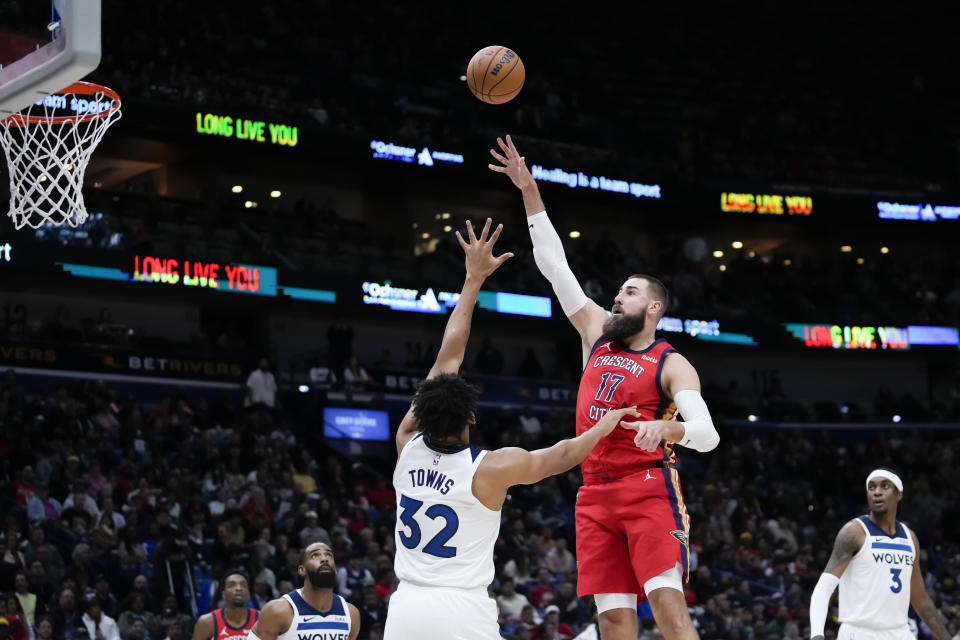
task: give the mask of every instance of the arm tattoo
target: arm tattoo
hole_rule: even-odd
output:
[[[849,523],[840,530],[837,536],[831,556],[824,571],[827,572],[832,572],[837,568],[846,564],[859,550],[862,544],[857,538],[857,530],[853,524]]]

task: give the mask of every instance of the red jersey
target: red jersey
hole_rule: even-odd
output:
[[[608,338],[602,336],[594,345],[582,376],[577,398],[576,433],[580,435],[594,425],[607,411],[635,405],[641,416],[627,419],[644,421],[675,419],[675,404],[663,393],[660,378],[665,356],[675,350],[665,340],[659,339],[646,349],[637,351],[622,348]],[[598,480],[607,481],[630,470],[671,464],[676,461],[671,443],[662,440],[657,450],[649,452],[634,446],[636,432],[618,427],[600,442],[581,464],[586,484],[593,473]]]
[[[213,615],[215,627],[215,634],[213,640],[246,640],[249,632],[257,621],[258,617],[258,611],[249,607],[246,623],[241,627],[234,627],[227,622],[224,616],[224,609],[217,609],[213,611]]]

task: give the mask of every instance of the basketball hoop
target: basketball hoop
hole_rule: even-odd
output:
[[[121,115],[121,100],[116,92],[104,86],[85,82],[76,82],[57,94],[51,95],[0,121],[0,142],[4,150],[10,175],[10,215],[17,230],[26,225],[36,229],[46,222],[59,226],[65,222],[73,227],[80,226],[87,217],[82,191],[85,171],[93,151],[107,130]]]

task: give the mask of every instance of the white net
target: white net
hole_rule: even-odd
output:
[[[48,222],[55,225],[66,223],[74,227],[83,223],[87,217],[82,190],[86,168],[93,152],[107,130],[121,115],[119,101],[100,90],[89,95],[72,93],[66,90],[27,107],[23,112],[0,121],[0,138],[6,157],[9,175],[10,203],[9,215],[17,229],[27,226],[37,228]],[[71,111],[73,115],[61,116],[65,111]]]

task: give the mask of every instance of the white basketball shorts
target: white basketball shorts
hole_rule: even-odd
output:
[[[880,630],[857,626],[849,623],[842,623],[837,634],[837,640],[917,640],[911,632],[909,628],[905,623],[903,627]]]
[[[443,587],[426,587],[414,585],[408,582],[401,582],[396,591],[390,598],[384,636],[384,640],[496,640],[500,639],[497,608],[495,601],[489,597],[485,587],[471,590]]]

